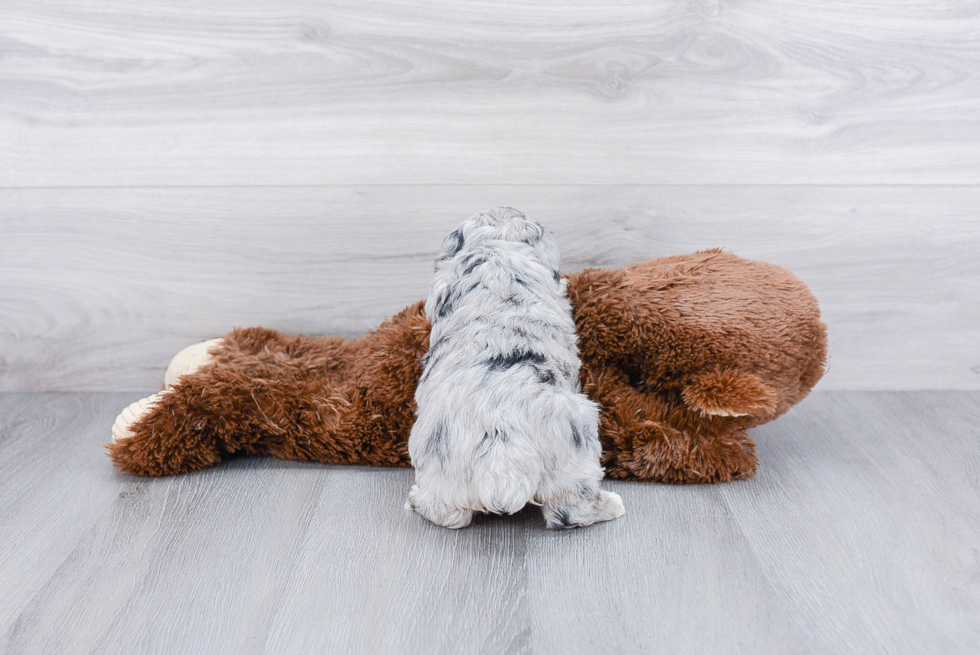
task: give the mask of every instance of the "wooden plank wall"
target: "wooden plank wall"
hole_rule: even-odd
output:
[[[292,332],[359,334],[425,293],[433,254],[444,234],[472,212],[497,204],[513,205],[552,227],[562,248],[565,272],[718,246],[791,268],[810,284],[822,303],[831,333],[831,367],[822,389],[980,388],[980,10],[975,1],[827,0],[560,2],[229,0],[218,1],[6,0],[0,7],[0,390],[120,390],[157,388],[169,357],[182,346],[241,325],[260,324]]]

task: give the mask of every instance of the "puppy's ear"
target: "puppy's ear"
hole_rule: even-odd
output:
[[[523,240],[528,244],[535,247],[540,241],[548,235],[547,230],[539,223],[537,221],[527,220],[524,226]]]
[[[560,275],[560,253],[556,242],[551,232],[539,224],[535,223],[540,230],[540,235],[536,242],[532,244],[541,259],[551,270],[556,283],[560,284],[561,280]]]
[[[443,279],[439,279],[433,285],[430,297],[425,306],[427,316],[432,322],[437,318],[443,318],[449,315],[454,310],[455,306],[459,299],[459,283],[449,284]]]
[[[439,254],[436,259],[436,264],[443,261],[453,258],[462,248],[464,244],[464,238],[461,229],[456,229],[445,237]]]

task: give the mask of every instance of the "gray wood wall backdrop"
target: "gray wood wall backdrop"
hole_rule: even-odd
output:
[[[0,390],[124,390],[157,388],[169,356],[185,345],[241,325],[260,324],[290,332],[358,334],[424,294],[434,253],[443,235],[468,214],[491,205],[511,204],[551,226],[560,242],[566,272],[719,246],[796,270],[820,298],[831,333],[831,367],[822,388],[980,388],[980,3],[975,0],[605,1],[594,0],[492,1],[152,0],[4,0],[0,5]]]

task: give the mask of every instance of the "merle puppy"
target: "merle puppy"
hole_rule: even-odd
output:
[[[551,233],[512,208],[497,208],[472,216],[444,240],[425,310],[433,325],[416,396],[419,414],[410,434],[409,451],[417,476],[406,506],[439,525],[457,529],[469,525],[474,511],[513,514],[530,502],[541,505],[549,528],[573,528],[620,517],[625,512],[619,495],[599,489],[603,471],[599,464],[598,407],[580,391],[577,337],[564,281],[559,275],[559,253]]]

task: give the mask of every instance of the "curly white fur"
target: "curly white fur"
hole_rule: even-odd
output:
[[[496,208],[470,217],[444,240],[425,310],[432,323],[430,348],[423,361],[423,373],[416,392],[418,415],[408,445],[417,478],[406,505],[436,524],[458,529],[469,524],[474,511],[514,514],[530,502],[542,505],[547,527],[577,527],[619,517],[625,512],[619,495],[599,489],[603,472],[599,462],[598,407],[581,393],[576,333],[564,280],[559,275],[559,253],[552,235],[541,226],[511,208]]]

